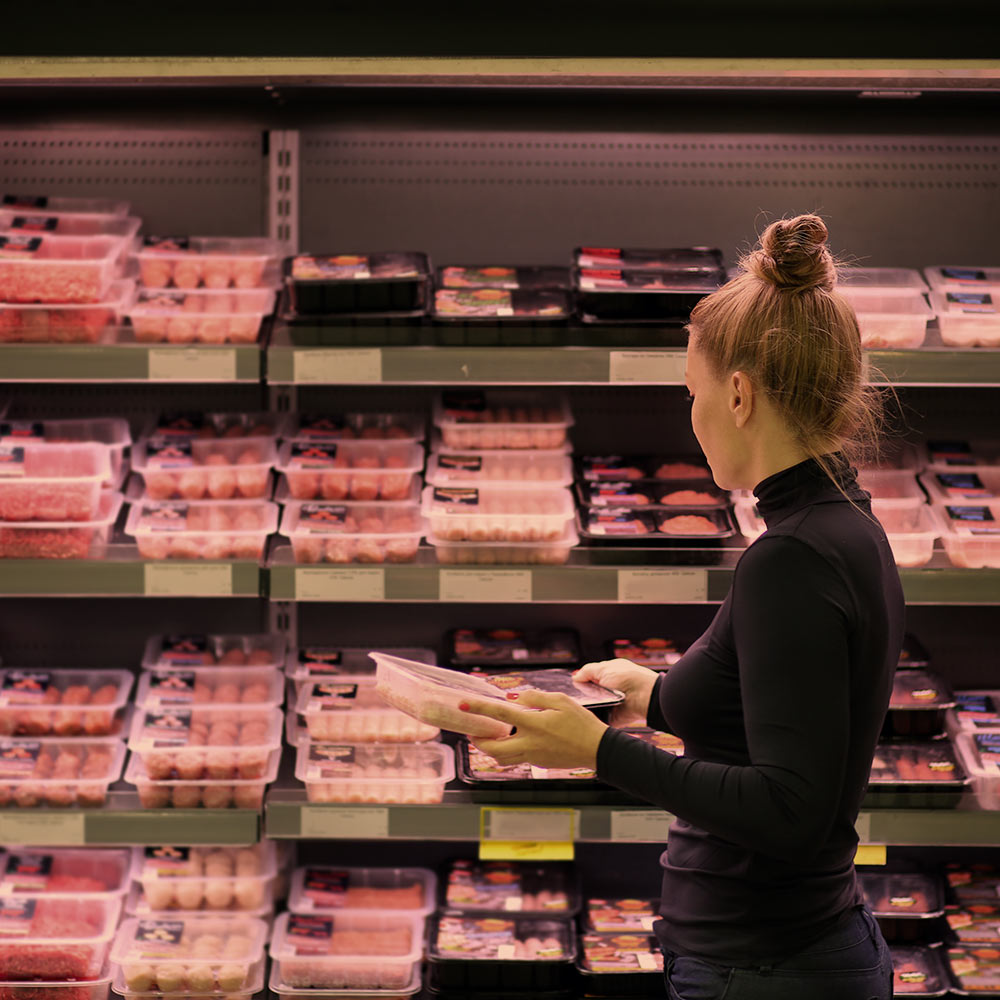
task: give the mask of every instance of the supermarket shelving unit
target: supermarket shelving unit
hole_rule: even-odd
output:
[[[792,60],[700,61],[249,60],[221,65],[210,60],[37,60],[0,67],[0,91],[21,98],[0,110],[0,187],[127,196],[149,231],[251,235],[270,230],[307,250],[347,245],[429,249],[434,261],[504,257],[529,263],[565,259],[574,243],[614,237],[625,244],[714,242],[732,252],[767,213],[818,209],[834,217],[835,237],[875,264],[910,266],[995,259],[995,220],[1000,214],[1000,68],[994,65],[831,63],[822,77]],[[418,616],[424,644],[466,615],[551,616],[595,629],[620,621],[699,631],[728,588],[737,550],[713,566],[673,566],[630,550],[576,551],[566,567],[444,567],[425,548],[416,564],[385,567],[295,567],[278,544],[261,567],[246,563],[155,566],[120,543],[106,562],[0,562],[0,648],[8,662],[55,664],[61,655],[136,668],[145,635],[173,628],[257,631],[281,621],[304,641],[410,640]],[[259,346],[175,349],[157,345],[1,345],[0,390],[22,408],[75,413],[111,410],[136,418],[164,408],[373,407],[429,401],[433,387],[445,384],[567,386],[580,416],[577,446],[609,451],[611,430],[628,431],[629,451],[684,444],[683,352],[675,347],[575,347],[301,346],[276,326]],[[440,806],[313,806],[284,778],[269,793],[265,812],[193,810],[142,811],[130,791],[115,791],[106,808],[82,813],[0,810],[0,839],[32,843],[241,843],[259,838],[450,841],[479,839],[484,804],[451,790]],[[947,349],[932,330],[925,350],[872,352],[872,362],[906,399],[916,421],[938,417],[949,434],[976,422],[995,427],[1000,351]],[[995,636],[1000,570],[957,570],[938,552],[929,567],[902,572],[910,613],[956,652],[938,667],[966,684],[988,680],[990,664],[957,662]],[[923,846],[1000,844],[1000,816],[966,805],[957,810],[871,810],[857,824],[863,842]],[[610,845],[660,842],[669,818],[662,812],[621,805],[584,805],[573,818],[575,841]]]

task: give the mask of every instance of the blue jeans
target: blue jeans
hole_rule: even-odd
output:
[[[668,952],[664,956],[664,973],[669,1000],[893,1000],[891,955],[874,918],[866,906],[859,905],[852,910],[849,919],[802,951],[772,965],[753,968],[734,968]]]

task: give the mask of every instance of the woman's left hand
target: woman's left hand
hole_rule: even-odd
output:
[[[547,768],[596,768],[598,746],[607,727],[590,711],[566,694],[526,691],[518,694],[507,704],[472,697],[463,699],[461,706],[464,710],[510,724],[517,729],[513,735],[497,739],[475,739],[474,745],[502,765],[528,763]]]

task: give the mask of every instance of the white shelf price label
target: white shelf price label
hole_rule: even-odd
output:
[[[383,601],[385,597],[385,569],[378,567],[341,568],[337,567],[298,567],[295,572],[295,600],[336,601]]]
[[[644,810],[612,810],[610,816],[610,839],[614,842],[661,843],[667,840],[669,826],[672,818],[668,813],[657,810],[646,809]]]
[[[609,352],[609,383],[655,384],[679,384],[684,382],[685,364],[685,353],[679,350],[669,351],[613,351]]]
[[[572,809],[548,808],[483,807],[480,812],[480,838],[479,857],[483,860],[572,860],[574,855],[574,837],[577,824],[577,811]]]
[[[56,813],[21,810],[16,813],[8,812],[0,814],[0,843],[30,846],[76,846],[85,844],[85,816],[83,812],[62,812]]]
[[[460,570],[440,569],[439,574],[439,600],[446,602],[530,602],[532,598],[532,570]]]
[[[346,807],[324,806],[302,806],[300,821],[300,835],[305,838],[360,839],[378,838],[383,839],[388,837],[389,821],[389,809],[385,807]]]
[[[148,596],[233,596],[233,567],[227,563],[217,564],[192,562],[179,562],[147,563],[144,568],[144,593]]]
[[[361,349],[321,349],[312,348],[295,350],[293,357],[293,378],[296,383],[310,384],[351,383],[380,383],[382,379],[382,352],[379,348]]]
[[[707,601],[708,587],[708,571],[703,569],[655,568],[619,569],[618,574],[618,601],[622,603],[701,603]]]
[[[235,381],[237,372],[237,355],[235,349],[206,348],[191,347],[187,348],[150,348],[148,352],[148,379],[155,381],[205,381],[222,382]]]

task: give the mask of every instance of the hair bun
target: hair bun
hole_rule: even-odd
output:
[[[822,219],[815,215],[808,214],[774,222],[766,229],[760,239],[760,249],[751,253],[743,262],[745,269],[780,289],[802,291],[817,287],[829,291],[834,287],[836,276],[834,260],[826,244],[828,230]]]

